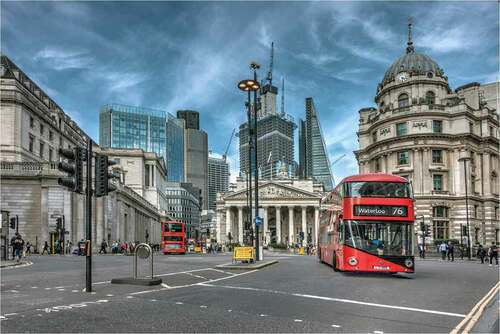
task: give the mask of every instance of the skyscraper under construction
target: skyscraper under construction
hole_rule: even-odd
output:
[[[290,175],[295,175],[294,148],[294,133],[296,126],[292,117],[284,112],[284,80],[282,83],[282,96],[281,111],[277,113],[276,102],[278,92],[278,88],[272,84],[272,72],[274,48],[272,43],[271,50],[271,65],[266,79],[266,83],[261,86],[260,95],[261,106],[258,110],[257,127],[258,131],[257,136],[257,146],[258,154],[257,163],[259,170],[259,176],[264,179],[270,179],[275,177],[282,165],[286,164],[288,170]],[[245,176],[248,171],[249,156],[248,153],[249,137],[248,124],[246,122],[240,125],[238,134],[239,138],[240,168],[241,175]]]

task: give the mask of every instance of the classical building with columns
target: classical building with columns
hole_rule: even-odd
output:
[[[426,242],[431,243],[433,239],[464,239],[464,230],[469,219],[469,232],[472,244],[479,242],[483,244],[499,241],[499,147],[498,82],[489,84],[470,83],[452,90],[443,71],[433,59],[426,55],[416,52],[412,41],[410,23],[406,52],[388,68],[377,88],[375,99],[376,107],[363,108],[359,112],[359,128],[358,132],[359,150],[355,151],[360,173],[380,172],[400,175],[412,181],[415,196],[417,221],[422,221],[431,226],[431,238]]]
[[[323,194],[323,185],[312,180],[301,180],[288,177],[286,170],[279,177],[272,180],[260,180],[259,185],[259,205],[262,213],[263,223],[261,228],[263,232],[261,238],[264,246],[271,244],[290,244],[300,243],[299,237],[300,232],[304,232],[304,242],[311,242],[316,245],[316,234],[321,198]],[[249,228],[249,210],[247,202],[247,195],[246,180],[239,178],[236,183],[232,185],[228,192],[217,194],[216,215],[217,213],[216,234],[217,242],[228,242],[229,232],[233,242],[244,243],[244,230]]]

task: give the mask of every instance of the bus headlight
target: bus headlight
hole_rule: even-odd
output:
[[[350,257],[348,260],[349,265],[354,266],[356,266],[358,264],[358,260],[354,257]]]
[[[411,267],[413,266],[413,261],[410,259],[406,259],[405,262],[406,267],[410,268]]]

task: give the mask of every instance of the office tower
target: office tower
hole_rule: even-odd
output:
[[[229,165],[225,159],[221,158],[209,157],[208,160],[208,208],[215,211],[216,207],[216,197],[217,193],[223,193],[228,191],[229,179]]]
[[[306,121],[300,120],[299,137],[299,148],[300,176],[303,178],[312,178],[317,181],[323,183],[325,190],[328,191],[332,189],[333,185],[330,167],[330,163],[327,152],[325,143],[317,113],[315,109],[313,98],[309,97],[305,99],[306,115]]]
[[[183,121],[178,119],[164,111],[147,108],[115,104],[109,104],[103,106],[100,111],[100,120],[99,124],[100,132],[100,145],[104,148],[133,148],[142,149],[147,152],[154,152],[165,159],[167,167],[167,179],[170,181],[184,182],[184,126]]]
[[[185,124],[184,133],[184,174],[187,182],[191,183],[195,187],[201,189],[201,203],[202,209],[206,210],[208,207],[208,137],[206,131],[200,130],[199,123],[199,113],[191,110],[179,110],[177,113],[177,118],[183,120]]]

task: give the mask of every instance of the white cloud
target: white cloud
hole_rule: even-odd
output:
[[[299,59],[306,61],[313,64],[314,66],[321,67],[325,65],[332,64],[330,63],[335,62],[341,59],[341,58],[333,54],[321,53],[313,53],[315,54],[307,53],[300,53],[295,56]]]
[[[58,47],[46,47],[36,53],[33,60],[43,62],[47,66],[51,68],[59,71],[69,69],[80,69],[89,68],[93,62],[93,58],[88,51],[83,50],[74,50],[66,49]]]

